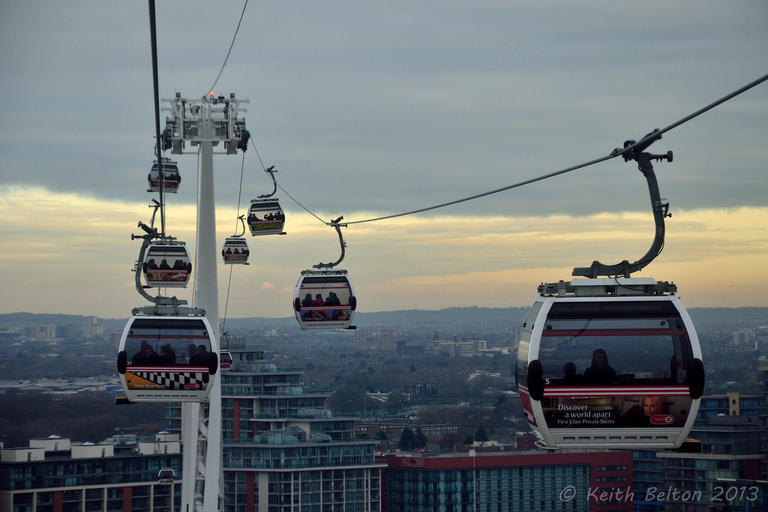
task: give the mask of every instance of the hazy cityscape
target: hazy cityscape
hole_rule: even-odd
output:
[[[470,450],[492,460],[494,454],[505,457],[518,452],[520,457],[504,462],[504,468],[542,451],[536,449],[518,398],[513,375],[517,337],[526,312],[524,308],[454,308],[437,311],[411,311],[359,314],[357,331],[300,331],[292,319],[228,319],[223,327],[222,349],[261,354],[266,369],[298,376],[304,396],[322,396],[329,413],[338,418],[353,418],[342,437],[348,441],[369,442],[381,464],[397,474],[395,457],[408,452],[413,456],[466,457]],[[122,435],[157,446],[158,431],[174,431],[173,415],[165,404],[112,405],[121,391],[115,367],[115,352],[125,320],[63,315],[18,314],[0,315],[0,370],[3,376],[0,386],[0,433],[6,449],[22,447],[53,435],[71,441],[72,445],[121,441]],[[702,404],[701,436],[707,437],[706,415],[737,415],[747,423],[727,426],[743,437],[756,436],[737,452],[729,448],[721,453],[756,458],[761,477],[741,468],[741,479],[763,481],[765,469],[766,376],[768,371],[768,311],[764,308],[691,309],[690,313],[699,329],[707,375],[704,403],[711,403],[711,411]],[[609,510],[675,510],[663,496],[650,504],[637,496],[669,482],[676,469],[664,469],[670,460],[636,451],[627,453],[633,465],[626,470],[635,475],[631,484],[612,488],[614,493],[607,501],[621,505]],[[760,501],[729,500],[731,510],[764,510],[764,484],[758,484]],[[225,467],[243,463],[225,450]],[[584,502],[587,511],[603,501],[594,496]],[[380,502],[381,510],[398,510],[394,494],[386,507]],[[724,397],[725,411],[715,412],[718,397]],[[545,510],[531,504],[513,510]],[[735,400],[742,406],[729,411],[728,402]],[[365,471],[376,470],[370,458]],[[238,375],[237,363],[227,378]],[[618,474],[607,478],[620,480],[625,477]],[[674,507],[682,506],[678,495]],[[240,371],[254,370],[247,364]]]

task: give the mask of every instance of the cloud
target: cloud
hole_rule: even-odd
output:
[[[602,2],[558,3],[480,1],[471,3],[426,1],[377,4],[339,3],[273,3],[249,8],[216,92],[251,100],[245,118],[254,145],[242,156],[215,155],[218,242],[239,229],[236,220],[253,197],[272,191],[262,167],[276,165],[280,199],[289,217],[286,237],[250,238],[252,265],[234,269],[219,267],[221,296],[230,316],[287,316],[299,271],[340,257],[337,233],[305,212],[305,207],[326,221],[343,215],[348,222],[414,210],[493,190],[601,157],[654,128],[667,126],[765,74],[768,51],[765,4],[749,2],[692,1],[649,3],[627,17],[626,6]],[[66,3],[35,9],[23,2],[5,2],[0,19],[0,86],[9,99],[0,115],[0,211],[0,259],[5,280],[0,296],[0,311],[66,312],[124,317],[142,301],[130,288],[139,244],[129,238],[149,216],[146,176],[154,156],[154,103],[146,4],[85,0],[73,18]],[[540,182],[419,216],[345,227],[346,260],[365,311],[450,305],[526,305],[539,281],[568,279],[572,267],[641,257],[653,236],[645,181],[634,163],[615,159]],[[662,194],[672,203],[665,252],[649,269],[657,279],[679,280],[688,300],[697,305],[763,305],[765,236],[768,86],[767,82],[672,130],[649,149],[656,152],[674,151],[674,161],[654,163]],[[194,0],[181,13],[175,1],[157,5],[160,96],[198,98],[207,92],[219,71],[236,25],[230,8]],[[189,153],[176,156],[183,178],[180,193],[167,196],[167,232],[195,247],[196,149],[188,145]]]
[[[595,259],[611,264],[626,259],[634,261],[646,252],[654,236],[650,213],[627,212],[579,217],[560,216],[542,217],[413,217],[351,225],[341,230],[347,245],[345,258],[339,267],[349,270],[362,311],[439,308],[453,306],[509,307],[529,305],[540,282],[569,280],[573,266],[587,266]],[[32,311],[89,314],[112,318],[126,316],[145,301],[133,289],[133,268],[141,243],[129,239],[139,219],[147,223],[152,212],[145,204],[104,201],[72,194],[60,194],[39,188],[1,187],[0,192],[0,215],[9,221],[0,225],[0,258],[5,280],[0,299],[0,312]],[[768,278],[764,263],[768,254],[768,208],[682,210],[667,221],[667,241],[664,253],[641,274],[677,283],[688,306],[768,306],[764,291]],[[286,221],[287,236],[246,237],[251,251],[250,265],[228,267],[218,262],[220,312],[231,317],[265,316],[290,317],[294,286],[302,270],[320,262],[336,261],[341,253],[337,233],[307,214],[293,213]],[[192,207],[179,206],[168,209],[169,233],[186,242],[195,257],[195,213]],[[229,236],[237,211],[223,206],[216,211],[220,245]],[[193,285],[174,292],[191,302]],[[22,224],[32,210],[39,222]],[[368,218],[365,211],[357,219]]]

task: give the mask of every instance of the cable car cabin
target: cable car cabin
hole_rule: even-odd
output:
[[[253,198],[246,221],[253,236],[275,234],[284,234],[283,229],[285,221],[285,216],[278,201],[274,199],[270,199],[262,200]]]
[[[245,238],[239,237],[228,237],[225,241],[222,251],[222,256],[225,264],[241,264],[248,265],[249,249]]]
[[[165,467],[161,468],[158,474],[158,482],[165,484],[170,484],[174,483],[175,479],[175,471],[171,468]]]
[[[676,291],[676,286],[646,278],[622,279],[578,279],[570,283],[544,284],[539,287],[540,295],[530,310],[522,329],[515,375],[524,412],[538,439],[537,445],[546,448],[673,449],[683,443],[695,420],[704,386],[704,372],[698,338],[690,318],[677,296],[667,292]]]
[[[201,402],[207,399],[219,366],[218,347],[208,320],[202,316],[144,316],[132,316],[123,332],[119,346],[117,363],[121,384],[126,397],[130,402]]]
[[[166,158],[162,159],[163,167],[163,192],[168,193],[177,193],[181,179],[177,163]],[[149,192],[159,192],[160,188],[159,183],[159,173],[157,160],[155,161],[148,175]]]
[[[352,285],[345,270],[305,270],[302,274],[295,288],[294,307],[296,317],[301,329],[354,328],[351,324],[356,306],[356,299]]]
[[[173,241],[156,241],[149,246],[146,251],[142,268],[146,283],[150,287],[186,287],[190,277],[192,268],[190,255],[183,242]]]
[[[220,367],[221,371],[229,371],[231,368],[233,360],[230,351],[220,351]]]

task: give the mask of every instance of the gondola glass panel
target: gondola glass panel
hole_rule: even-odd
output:
[[[521,400],[527,418],[543,444],[550,448],[637,448],[660,449],[678,447],[683,442],[695,419],[703,386],[703,369],[698,338],[688,315],[677,297],[669,295],[630,297],[539,297],[526,320],[521,336],[516,373]]]
[[[122,334],[118,355],[118,371],[126,398],[131,402],[160,401],[200,402],[207,398],[219,366],[218,357],[218,347],[209,323],[205,317],[192,317],[132,316]]]
[[[222,256],[225,264],[248,264],[249,250],[246,240],[241,237],[228,237],[225,241],[222,251]]]
[[[301,329],[350,328],[356,306],[356,299],[352,285],[345,271],[334,271],[305,271],[295,287],[294,306],[295,314]]]
[[[267,200],[252,199],[247,219],[247,223],[251,233],[253,236],[274,234],[284,234],[283,229],[285,220],[285,216],[278,201],[273,199]]]
[[[168,159],[163,159],[163,192],[168,193],[177,193],[181,179],[177,163]],[[152,192],[159,192],[159,173],[157,160],[155,161],[148,175],[149,191]]]
[[[142,267],[147,285],[151,287],[186,287],[190,276],[192,267],[189,252],[184,244],[169,242],[154,242],[147,249]]]

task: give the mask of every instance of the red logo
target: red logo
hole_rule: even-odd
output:
[[[187,388],[191,390],[196,390],[201,388],[199,387],[201,387],[199,383],[189,383],[188,385],[187,383]]]
[[[671,415],[654,415],[650,417],[650,422],[654,425],[670,425],[674,423],[674,417]]]

